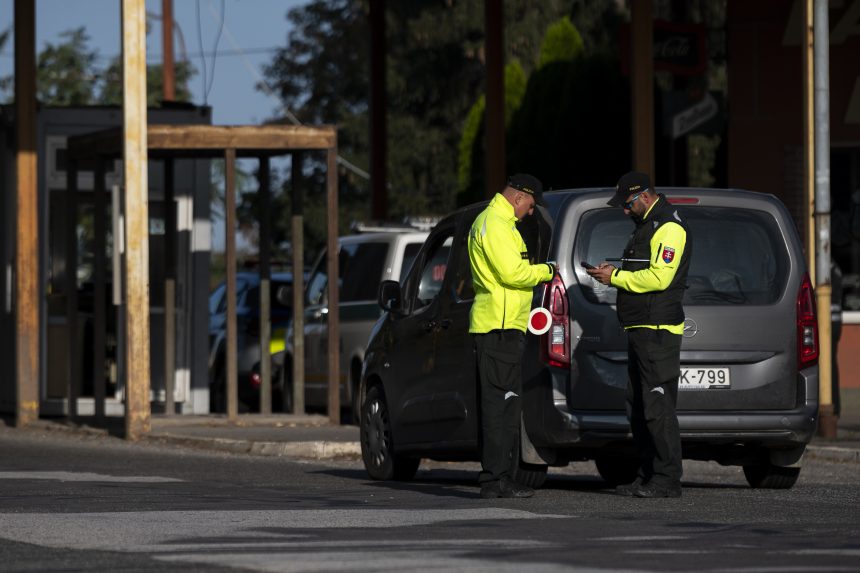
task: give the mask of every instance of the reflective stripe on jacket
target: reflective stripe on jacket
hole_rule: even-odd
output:
[[[531,306],[534,286],[552,279],[551,267],[546,264],[530,264],[526,246],[517,228],[513,207],[503,195],[497,193],[485,210],[480,213],[473,223],[469,233],[468,248],[475,293],[475,297],[470,316],[470,333],[485,333],[497,329],[515,329],[525,332]]]

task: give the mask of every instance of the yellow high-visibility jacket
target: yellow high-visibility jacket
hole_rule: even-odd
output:
[[[496,194],[486,209],[479,214],[471,227],[468,242],[468,249],[474,286],[475,297],[470,316],[470,333],[486,333],[496,329],[516,329],[525,332],[531,305],[534,286],[552,279],[552,267],[544,263],[533,265],[529,263],[527,248],[517,228],[513,206],[500,194]]]

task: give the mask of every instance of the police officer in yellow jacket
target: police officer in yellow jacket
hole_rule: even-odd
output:
[[[640,456],[640,467],[637,478],[632,484],[618,488],[618,494],[640,497],[681,497],[682,458],[680,434],[676,412],[681,343],[684,318],[682,302],[691,255],[686,224],[677,208],[669,203],[664,195],[655,193],[651,186],[649,176],[632,171],[620,179],[609,205],[622,208],[634,220],[635,229],[624,252],[621,270],[606,262],[586,272],[600,282],[617,288],[617,315],[628,336],[628,365],[627,412],[635,444]]]
[[[526,246],[516,226],[516,222],[533,213],[536,204],[541,202],[542,184],[537,178],[526,174],[518,174],[509,178],[507,186],[503,192],[495,195],[485,210],[478,215],[471,227],[468,245],[475,295],[470,317],[470,332],[474,335],[481,389],[481,419],[482,435],[481,456],[482,470],[479,476],[482,498],[515,497],[530,497],[534,493],[532,489],[515,483],[511,478],[512,464],[518,463],[518,446],[521,411],[520,399],[522,382],[521,361],[534,286],[552,279],[556,270],[551,263],[530,264]]]

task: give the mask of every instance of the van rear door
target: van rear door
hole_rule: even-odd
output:
[[[798,259],[799,243],[785,209],[772,197],[733,197],[710,191],[691,204],[676,206],[688,225],[692,256],[684,302],[686,321],[681,357],[682,369],[678,409],[704,411],[793,409],[797,404],[796,299],[804,264]],[[595,282],[579,266],[580,259],[594,263],[621,256],[634,224],[618,209],[606,208],[596,201],[592,208],[581,206],[572,254],[577,288],[569,288],[575,335],[569,406],[576,410],[623,410],[627,380],[626,337],[615,316],[616,290]]]

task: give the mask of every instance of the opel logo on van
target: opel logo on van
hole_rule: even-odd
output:
[[[691,338],[695,336],[698,332],[698,326],[695,320],[691,318],[686,318],[683,324],[683,337],[687,338]]]

